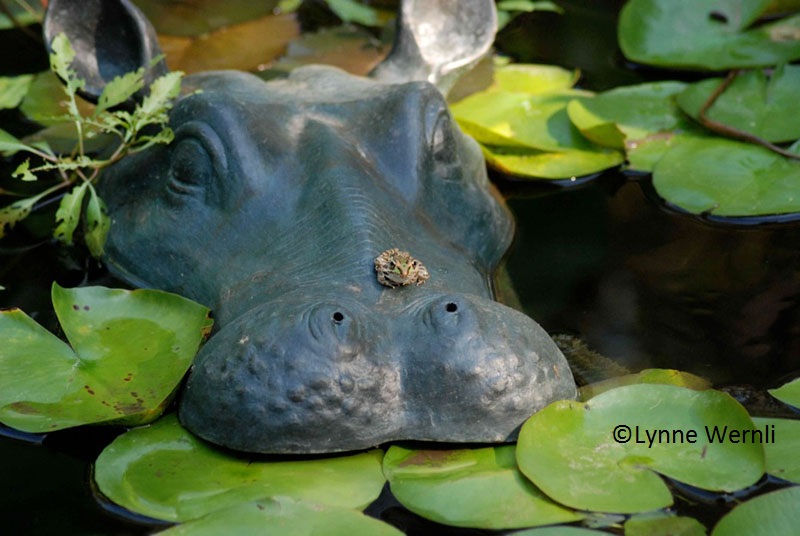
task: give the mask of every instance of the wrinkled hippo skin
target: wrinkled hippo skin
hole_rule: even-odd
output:
[[[528,317],[493,300],[491,276],[513,239],[513,220],[487,180],[484,161],[477,144],[458,130],[438,89],[426,81],[389,83],[353,76],[331,67],[312,66],[298,69],[286,80],[266,82],[253,75],[235,71],[207,72],[186,77],[183,94],[170,115],[175,141],[125,159],[105,173],[101,185],[112,219],[105,260],[113,273],[136,285],[174,291],[213,307],[218,329],[198,354],[180,402],[180,420],[195,434],[228,448],[261,453],[315,453],[358,449],[400,439],[458,442],[493,442],[513,439],[523,420],[553,400],[576,397],[575,383],[564,357],[543,329]],[[408,251],[426,265],[431,277],[424,285],[390,288],[378,284],[372,260],[382,251],[395,247]]]

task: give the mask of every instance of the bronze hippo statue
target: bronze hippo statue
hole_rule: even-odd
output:
[[[489,48],[495,25],[493,1],[405,2],[399,40],[388,60],[368,79],[327,66],[297,68],[288,78],[268,82],[246,72],[220,71],[188,75],[169,119],[175,141],[129,157],[105,172],[101,186],[112,220],[104,260],[115,275],[135,285],[177,292],[213,308],[217,329],[197,357],[179,402],[181,423],[198,436],[233,449],[265,453],[315,453],[360,449],[391,441],[493,442],[513,439],[520,424],[552,400],[576,397],[575,381],[562,354],[544,330],[529,317],[494,300],[492,276],[513,238],[513,219],[487,178],[482,151],[455,125],[441,92],[477,46]],[[95,98],[110,77],[148,63],[158,52],[154,32],[145,17],[127,0],[51,0],[44,35],[65,32],[83,57],[76,69],[88,80],[85,91]],[[418,28],[427,16],[433,29],[450,28],[468,35],[433,35]],[[432,60],[424,47],[440,47]]]

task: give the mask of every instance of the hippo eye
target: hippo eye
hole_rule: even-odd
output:
[[[433,158],[434,172],[438,177],[445,179],[453,180],[458,177],[458,150],[454,127],[450,116],[446,110],[442,110],[437,116],[435,124],[430,140],[430,150]]]
[[[185,199],[191,197],[198,198],[207,203],[220,202],[221,198],[219,179],[226,174],[226,161],[224,147],[220,139],[210,126],[199,122],[189,122],[179,127],[176,131],[171,156],[167,189],[173,200]]]

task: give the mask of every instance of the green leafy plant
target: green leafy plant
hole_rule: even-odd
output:
[[[157,144],[168,144],[174,136],[168,125],[168,110],[179,93],[183,72],[171,72],[155,80],[148,88],[149,92],[132,111],[122,106],[143,89],[145,68],[117,77],[106,85],[92,113],[86,114],[80,110],[78,93],[86,85],[71,66],[76,54],[66,36],[62,33],[53,40],[50,58],[51,69],[64,83],[66,115],[61,118],[73,126],[77,141],[73,150],[63,154],[56,153],[46,141],[27,143],[0,129],[0,153],[7,156],[22,152],[31,155],[16,168],[12,175],[24,182],[44,181],[43,174],[53,172],[57,176],[56,183],[0,209],[0,238],[13,226],[28,216],[39,202],[57,195],[63,195],[56,213],[55,238],[65,244],[72,244],[78,224],[83,220],[83,239],[93,256],[100,257],[110,225],[105,205],[95,189],[102,170],[112,165],[128,154],[139,152]],[[87,140],[104,134],[110,141],[106,156],[91,155],[87,149]]]

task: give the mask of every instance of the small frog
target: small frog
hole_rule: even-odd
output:
[[[418,260],[412,257],[408,252],[402,251],[396,248],[392,248],[381,253],[374,261],[378,282],[383,285],[394,288],[395,287],[413,284],[421,285],[430,277],[428,272],[424,265]]]

